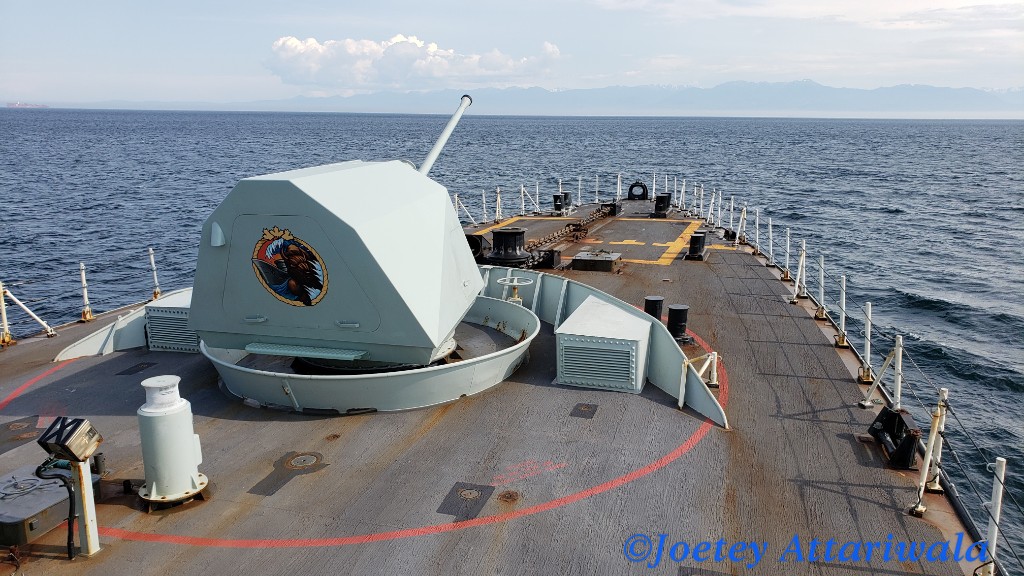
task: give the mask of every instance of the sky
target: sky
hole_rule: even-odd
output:
[[[810,80],[829,86],[866,89],[903,84],[999,89],[1024,88],[1024,1],[990,0],[534,0],[458,2],[453,0],[296,2],[253,0],[248,2],[179,0],[173,3],[111,0],[93,2],[0,0],[0,101],[47,102],[87,102],[113,100],[176,102],[236,102],[393,91],[533,86],[554,90],[645,85],[712,87],[730,81],[771,82]]]

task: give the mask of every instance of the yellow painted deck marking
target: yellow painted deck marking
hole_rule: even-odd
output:
[[[520,220],[536,220],[540,221],[549,220],[577,220],[577,218],[569,217],[556,217],[534,216],[514,216],[501,222],[480,230],[473,232],[472,235],[482,235],[495,229],[508,226]]]
[[[707,245],[707,248],[717,250],[732,250],[734,251],[738,249],[735,245]]]
[[[609,244],[616,245],[631,245],[642,246],[646,245],[646,243],[633,240],[625,240],[621,241],[615,241],[609,242]]]
[[[592,244],[601,244],[604,242],[601,240],[593,239],[589,238],[585,238],[580,241],[581,243]]]
[[[664,247],[670,247],[673,245],[670,243],[652,243],[653,246]]]
[[[665,252],[656,260],[644,260],[622,259],[623,262],[642,264],[662,265],[665,266],[670,265],[688,245],[690,236],[701,226],[701,222],[695,221],[688,224],[683,231],[674,241],[667,245]]]
[[[495,229],[507,226],[523,218],[516,216],[485,228],[480,230],[473,233],[473,235],[482,235]]]

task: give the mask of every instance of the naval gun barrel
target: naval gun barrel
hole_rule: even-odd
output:
[[[420,166],[418,172],[424,175],[427,175],[464,112],[472,103],[472,98],[468,95],[463,95],[459,107],[448,122],[438,139]]]

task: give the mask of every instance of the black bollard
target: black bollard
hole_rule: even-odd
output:
[[[656,318],[660,323],[661,319],[664,298],[660,296],[646,296],[644,304],[644,312]]]
[[[689,305],[673,304],[668,306],[668,315],[667,328],[674,339],[681,340],[685,338],[687,324]]]

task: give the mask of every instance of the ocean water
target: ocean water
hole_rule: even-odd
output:
[[[949,387],[954,414],[946,428],[957,459],[947,451],[943,461],[980,525],[988,519],[980,501],[989,499],[991,479],[984,466],[998,455],[1008,458],[1009,489],[1017,503],[1024,504],[1024,261],[1019,245],[1024,236],[1024,122],[775,119],[482,117],[468,114],[430,173],[479,216],[481,191],[487,191],[492,214],[495,188],[503,189],[506,215],[519,210],[519,186],[540,187],[542,205],[547,206],[560,178],[575,198],[581,183],[583,200],[613,195],[618,173],[626,186],[636,179],[671,188],[701,182],[709,197],[713,188],[749,209],[748,232],[753,235],[753,211],[758,210],[762,243],[767,244],[767,220],[772,219],[777,259],[782,259],[784,229],[791,229],[794,250],[803,239],[810,255],[809,289],[817,295],[817,255],[825,255],[827,301],[834,310],[839,275],[847,274],[850,340],[861,347],[861,305],[871,301],[874,315],[873,362],[877,370],[897,333],[904,336],[909,357],[903,365],[909,389],[903,400],[920,424],[928,421],[923,404],[935,404],[935,387]],[[405,158],[419,164],[446,122],[446,116],[49,110],[0,110],[0,281],[54,326],[75,320],[79,313],[78,262],[87,264],[93,310],[108,310],[145,299],[153,289],[146,248],[155,248],[163,291],[191,284],[201,223],[241,177],[345,160]],[[1004,504],[1004,533],[1024,559],[1024,516],[1009,497]],[[15,336],[30,335],[39,329],[19,310],[8,307]],[[386,210],[386,190],[366,189]],[[1012,567],[1016,560],[1007,553],[1001,557]]]

